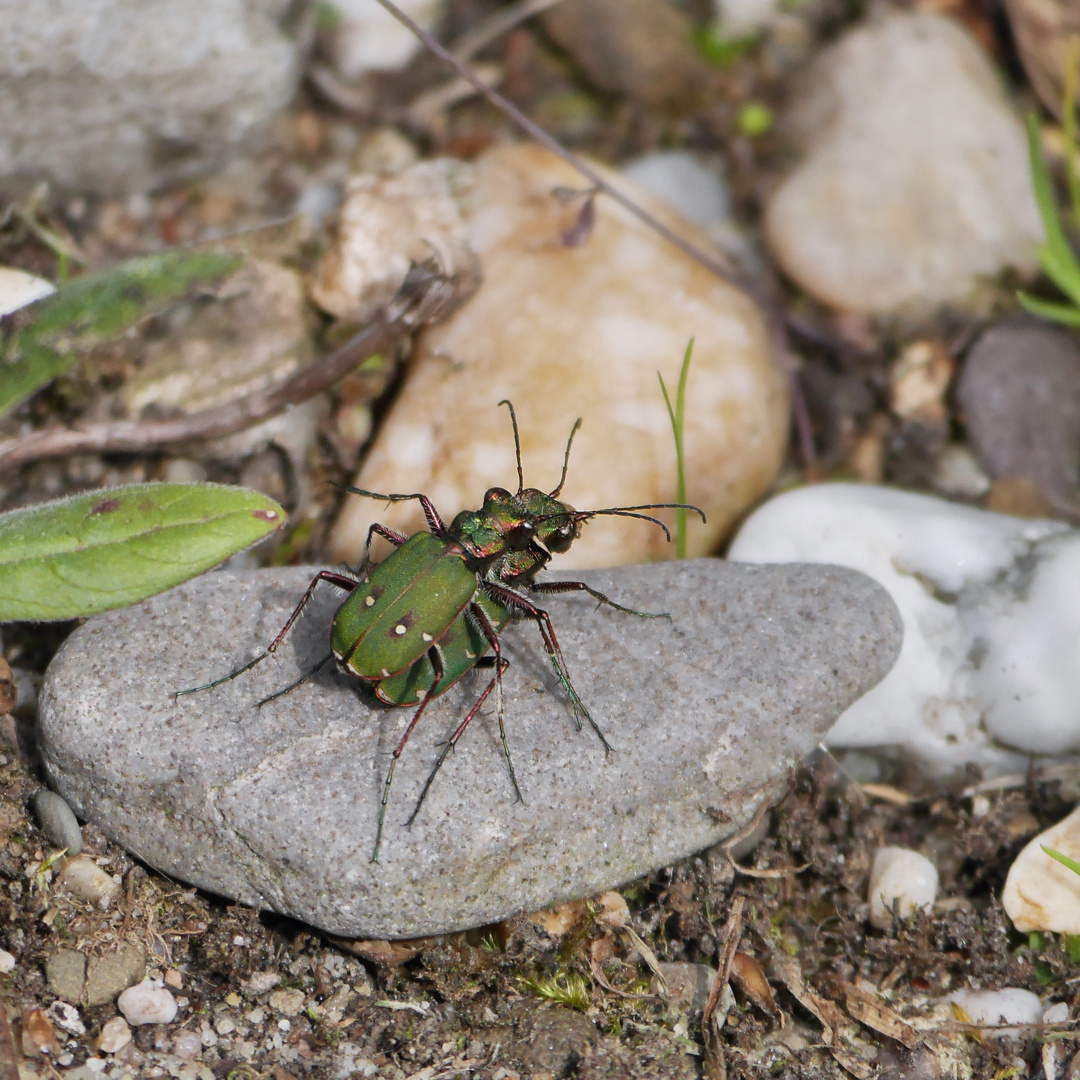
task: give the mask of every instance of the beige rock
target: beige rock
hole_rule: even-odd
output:
[[[765,217],[767,243],[784,271],[810,293],[834,307],[870,314],[927,313],[945,303],[966,303],[976,295],[980,279],[1010,266],[1033,273],[1042,232],[1034,199],[1022,123],[1002,92],[999,75],[979,45],[956,23],[942,15],[895,13],[850,32],[817,58],[783,125],[805,156],[772,196]]]
[[[1080,805],[1069,816],[1039,835],[1025,847],[1010,868],[1002,897],[1003,907],[1020,932],[1047,931],[1065,934],[1080,934],[1080,876],[1045,853],[1041,848],[1048,847],[1080,862]]]
[[[575,221],[582,202],[553,198],[553,188],[582,188],[580,177],[543,149],[521,144],[488,153],[477,165],[469,239],[483,262],[484,284],[449,321],[422,334],[403,387],[356,482],[374,491],[428,493],[447,520],[463,508],[477,508],[490,485],[516,486],[513,440],[508,415],[496,403],[509,397],[518,411],[526,485],[552,489],[558,481],[567,437],[576,417],[584,421],[573,447],[563,498],[578,509],[674,501],[676,483],[673,439],[656,371],[673,391],[688,339],[696,338],[688,386],[685,433],[688,498],[706,510],[710,524],[689,526],[689,555],[711,552],[736,517],[766,489],[779,467],[786,443],[788,403],[785,381],[771,357],[764,316],[749,298],[690,259],[601,195],[596,201],[596,226],[582,244],[566,248],[559,238]],[[560,567],[605,566],[671,557],[672,550],[656,527],[613,517],[591,521],[572,550],[557,561]],[[377,520],[409,533],[425,525],[415,502],[388,507],[360,497],[349,499],[331,538],[334,557],[358,561],[369,525]],[[673,227],[693,236],[692,227],[624,180],[618,182]]]
[[[68,859],[59,879],[60,886],[104,911],[109,907],[121,889],[121,882],[110,875],[95,863],[91,857],[83,855]]]

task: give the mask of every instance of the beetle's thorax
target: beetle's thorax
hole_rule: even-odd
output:
[[[464,511],[455,518],[449,531],[475,559],[486,562],[515,553],[532,553],[532,557],[565,552],[580,534],[580,524],[573,508],[536,489],[525,489],[515,494],[501,488],[491,488],[485,495],[483,507],[478,511]]]

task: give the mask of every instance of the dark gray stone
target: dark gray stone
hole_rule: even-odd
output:
[[[82,831],[74,814],[65,800],[54,792],[43,790],[36,793],[32,800],[34,811],[42,830],[51,842],[58,847],[66,850],[69,857],[79,854],[83,848]]]
[[[217,168],[228,155],[267,138],[274,115],[289,104],[299,80],[303,47],[281,25],[298,7],[287,0],[226,0],[213,4],[181,4],[158,0],[6,0],[0,22],[0,186],[31,186],[46,178],[69,188],[97,190],[111,197],[189,180]]]
[[[1022,316],[1000,324],[983,334],[968,354],[958,379],[957,398],[971,443],[979,459],[992,478],[1023,477],[1034,483],[1048,498],[1076,504],[1080,477],[1080,343],[1075,334],[1030,316]]]
[[[842,711],[883,677],[896,659],[903,630],[888,593],[866,576],[838,567],[742,565],[700,560],[586,573],[589,583],[634,608],[672,613],[671,621],[637,619],[575,595],[547,600],[575,684],[614,748],[608,757],[590,729],[578,730],[532,625],[511,626],[502,639],[512,665],[504,683],[508,734],[525,803],[514,804],[491,707],[483,710],[441,772],[413,828],[403,827],[441,744],[485,684],[485,672],[474,672],[430,706],[401,759],[391,796],[380,863],[370,863],[381,789],[389,755],[409,718],[409,710],[371,706],[342,675],[326,669],[293,693],[256,711],[253,703],[288,684],[328,651],[328,625],[339,594],[325,586],[275,658],[226,685],[174,701],[172,692],[226,674],[257,654],[275,635],[310,578],[310,568],[211,574],[137,606],[90,620],[67,640],[50,667],[40,700],[40,739],[48,776],[77,812],[143,859],[175,877],[351,938],[415,937],[476,926],[618,885],[718,842],[749,822],[760,804],[782,794],[794,765],[813,748]]]

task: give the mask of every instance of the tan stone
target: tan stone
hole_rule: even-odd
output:
[[[1035,838],[1022,850],[1010,869],[1002,896],[1002,905],[1020,932],[1045,931],[1067,934],[1080,934],[1080,875],[1046,854],[1042,847],[1048,847],[1076,861],[1080,861],[1080,806],[1070,815]]]
[[[688,498],[706,510],[710,524],[689,526],[689,554],[712,552],[735,519],[765,491],[779,467],[786,443],[788,403],[785,381],[772,359],[764,317],[749,297],[687,257],[605,197],[597,198],[595,227],[582,243],[568,248],[559,239],[577,217],[582,200],[557,199],[553,188],[582,188],[580,177],[543,149],[521,144],[490,152],[477,165],[468,238],[483,262],[484,282],[475,296],[447,322],[422,334],[404,384],[357,479],[358,486],[377,491],[427,492],[447,520],[463,508],[477,508],[489,485],[516,487],[513,438],[502,398],[511,398],[519,414],[526,485],[552,489],[558,481],[568,434],[576,417],[585,421],[574,443],[563,498],[578,509],[673,501],[677,487],[673,438],[656,373],[658,369],[673,393],[687,341],[696,338],[688,385],[685,434]],[[559,567],[609,566],[672,556],[673,549],[653,525],[609,517],[593,520]],[[373,520],[409,533],[425,525],[416,503],[387,506],[355,496],[348,500],[331,540],[334,557],[355,563]],[[626,181],[618,181],[652,211],[689,236],[693,228]]]

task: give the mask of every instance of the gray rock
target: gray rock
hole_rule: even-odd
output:
[[[53,844],[60,848],[66,849],[69,856],[79,855],[83,847],[82,832],[76,817],[65,800],[54,792],[43,790],[36,793],[32,801],[35,814],[42,830]]]
[[[146,956],[142,947],[129,943],[121,943],[114,951],[105,953],[90,963],[85,989],[85,1002],[88,1007],[93,1007],[111,1002],[124,990],[137,983],[143,978],[146,968]]]
[[[717,970],[705,964],[684,962],[665,962],[659,965],[664,978],[667,999],[674,1006],[685,1010],[693,1016],[700,1016],[704,1010],[717,975]],[[658,979],[654,976],[651,987],[653,993],[663,993]]]
[[[970,439],[983,466],[992,478],[1024,477],[1033,482],[1049,499],[1076,503],[1080,476],[1080,344],[1074,334],[1027,315],[996,326],[982,335],[967,356],[957,384],[957,398]]]
[[[239,147],[251,145],[268,133],[270,121],[291,99],[299,78],[301,49],[281,28],[294,6],[287,0],[228,0],[213,4],[178,4],[165,0],[7,0],[0,24],[0,185],[33,184],[45,177],[67,187],[97,190],[112,196],[184,181],[208,172]]]
[[[77,1004],[81,1000],[86,981],[86,955],[76,949],[60,948],[47,955],[45,968],[47,983],[51,992],[68,1002]]]
[[[897,612],[884,590],[859,573],[828,566],[744,566],[702,560],[588,573],[589,583],[637,609],[671,612],[672,620],[641,620],[576,597],[554,597],[548,604],[576,686],[615,749],[608,757],[589,728],[579,732],[532,625],[513,626],[503,637],[512,666],[505,680],[507,729],[525,804],[514,804],[491,708],[483,711],[443,769],[412,829],[403,827],[441,744],[483,687],[484,672],[473,673],[430,706],[399,763],[390,802],[380,863],[370,863],[383,776],[390,753],[409,718],[408,710],[370,706],[345,677],[326,669],[292,694],[255,711],[253,703],[286,685],[325,655],[335,590],[325,586],[274,659],[228,684],[174,702],[172,692],[225,674],[258,653],[281,626],[310,576],[310,568],[211,574],[137,606],[90,620],[67,640],[49,669],[41,697],[40,736],[47,774],[78,812],[146,861],[169,874],[260,908],[271,908],[349,938],[412,937],[472,927],[614,886],[716,843],[747,823],[761,803],[782,793],[794,765],[814,747],[842,710],[883,677],[898,654],[901,630]]]
[[[814,296],[835,307],[872,314],[926,313],[943,304],[969,302],[981,278],[1011,266],[1028,273],[1036,270],[1035,251],[1042,235],[1032,188],[1023,125],[1003,93],[999,75],[981,47],[954,19],[927,13],[896,13],[851,30],[812,63],[783,126],[805,156],[769,200],[765,220],[767,242],[784,271]]]

